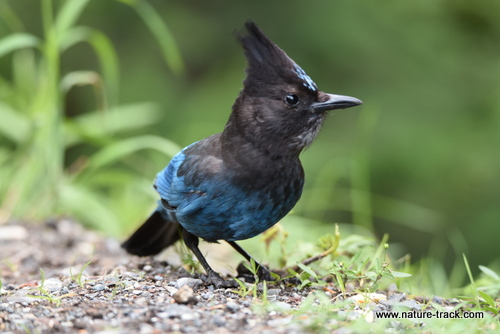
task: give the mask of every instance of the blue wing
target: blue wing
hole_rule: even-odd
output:
[[[302,188],[302,182],[291,187],[287,185],[280,186],[269,189],[254,189],[248,185],[237,181],[233,171],[226,166],[221,156],[218,141],[218,134],[186,147],[173,158],[168,166],[156,176],[155,187],[162,200],[160,208],[164,210],[169,219],[180,224],[189,232],[208,241],[227,240],[240,240],[249,238],[261,233],[276,223],[291,210],[300,196]]]

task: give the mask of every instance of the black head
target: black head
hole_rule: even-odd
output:
[[[254,137],[265,138],[266,149],[272,153],[273,149],[281,149],[287,148],[297,153],[312,142],[318,132],[326,111],[336,109],[352,107],[361,104],[360,100],[351,97],[329,94],[319,91],[316,85],[303,69],[299,66],[281,49],[275,44],[252,22],[246,22],[247,34],[237,36],[244,49],[248,64],[243,89],[233,108],[233,112],[227,125],[225,132],[237,127],[239,132],[250,140]]]

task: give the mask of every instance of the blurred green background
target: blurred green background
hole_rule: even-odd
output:
[[[121,237],[135,229],[154,207],[156,197],[150,186],[155,174],[164,167],[177,149],[222,130],[244,78],[245,58],[233,35],[250,18],[300,65],[325,92],[356,96],[364,101],[363,107],[332,113],[315,143],[301,156],[307,174],[304,195],[289,219],[294,228],[318,226],[318,231],[333,231],[333,223],[354,224],[379,236],[389,232],[392,256],[396,259],[410,253],[414,262],[421,258],[436,264],[443,275],[463,267],[461,254],[465,252],[474,271],[480,263],[499,270],[500,202],[500,3],[496,1],[440,0],[406,1],[335,0],[301,1],[132,1],[97,0],[91,1],[1,0],[0,11],[0,223],[12,220],[38,220],[61,214],[75,217],[90,226]],[[463,284],[464,274],[454,284]]]

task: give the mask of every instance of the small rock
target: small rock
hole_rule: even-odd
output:
[[[350,300],[354,302],[359,305],[365,305],[372,302],[378,303],[382,301],[387,299],[386,295],[374,293],[361,293],[359,294],[358,294],[348,298],[347,300]]]
[[[45,288],[51,292],[56,292],[62,289],[63,283],[62,285],[62,281],[56,278],[49,278],[45,280],[43,286]]]
[[[281,289],[268,289],[267,294],[270,295],[278,295],[281,291]]]
[[[383,305],[386,309],[387,310],[392,310],[393,307],[399,305],[399,301],[393,300],[387,300],[383,301],[379,301],[381,302],[376,306]],[[380,311],[384,311],[386,310],[382,310]]]
[[[195,289],[201,284],[203,283],[200,279],[196,279],[188,277],[184,277],[177,280],[175,286],[178,290],[179,289],[185,285],[188,285],[190,288]]]
[[[227,310],[232,313],[233,313],[237,312],[240,308],[240,306],[235,302],[234,302],[231,301],[226,303],[226,310]]]
[[[404,293],[392,293],[388,298],[388,300],[393,300],[397,302],[400,302],[406,298],[406,294]]]
[[[170,318],[168,319],[180,318],[182,314],[191,313],[192,311],[188,306],[177,304],[169,304],[164,312],[157,312],[156,316],[161,319],[165,319]]]
[[[220,316],[215,316],[213,319],[213,323],[218,327],[224,327],[226,324],[226,319],[224,317]]]
[[[399,306],[402,306],[407,307],[413,310],[420,311],[421,309],[421,305],[419,304],[414,300],[407,300],[400,303]]]
[[[182,313],[180,316],[180,320],[185,321],[192,321],[196,319],[197,317],[197,313],[193,312],[190,312],[186,313]]]
[[[432,299],[432,301],[438,304],[443,305],[443,299],[442,297],[434,296]]]
[[[291,305],[285,302],[279,301],[275,302],[272,304],[277,307],[280,311],[283,310],[283,311],[290,310],[292,308]]]
[[[208,292],[204,292],[201,296],[203,299],[208,300],[212,299],[214,297],[214,293],[210,291]]]
[[[169,286],[167,286],[166,289],[170,294],[171,295],[175,294],[178,290],[177,288]]]
[[[186,284],[182,286],[179,290],[172,295],[173,299],[178,303],[180,304],[197,303],[197,299],[194,295],[193,289]]]
[[[381,303],[377,304],[372,310],[373,313],[389,311],[392,310],[392,304],[386,306],[387,302],[392,302],[390,301],[381,301]]]
[[[102,313],[99,309],[95,308],[88,308],[86,311],[87,315],[91,317],[92,318],[97,319],[101,319],[103,318],[103,314]]]
[[[6,302],[15,303],[24,304],[22,303],[30,304],[39,301],[39,299],[33,297],[27,296],[14,295],[12,296],[8,296],[4,299]],[[3,307],[0,307],[0,311],[2,308]],[[6,303],[5,303],[5,305],[9,305]]]
[[[250,307],[251,305],[251,301],[247,299],[246,299],[241,302],[244,307]]]
[[[133,278],[138,278],[140,275],[138,273],[129,271],[127,271],[123,273],[123,276]]]
[[[154,327],[148,324],[144,323],[143,322],[140,326],[139,334],[146,334],[153,333],[154,331]]]
[[[5,241],[15,241],[24,240],[28,237],[28,233],[26,228],[22,226],[17,225],[13,225],[11,226],[0,226],[0,240]]]
[[[97,291],[102,291],[106,289],[106,286],[102,284],[98,284],[94,286],[93,285],[92,290]]]
[[[135,304],[142,306],[146,306],[148,302],[146,298],[142,297],[138,297],[140,298],[135,299]]]
[[[292,322],[292,317],[290,316],[288,317],[280,318],[276,318],[268,321],[267,324],[268,326],[273,327],[283,327],[287,325]]]

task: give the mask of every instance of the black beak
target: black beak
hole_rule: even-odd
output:
[[[356,98],[347,96],[331,94],[320,92],[318,95],[318,102],[313,103],[312,106],[313,109],[318,112],[322,112],[337,109],[343,109],[352,107],[360,105],[364,102]]]

